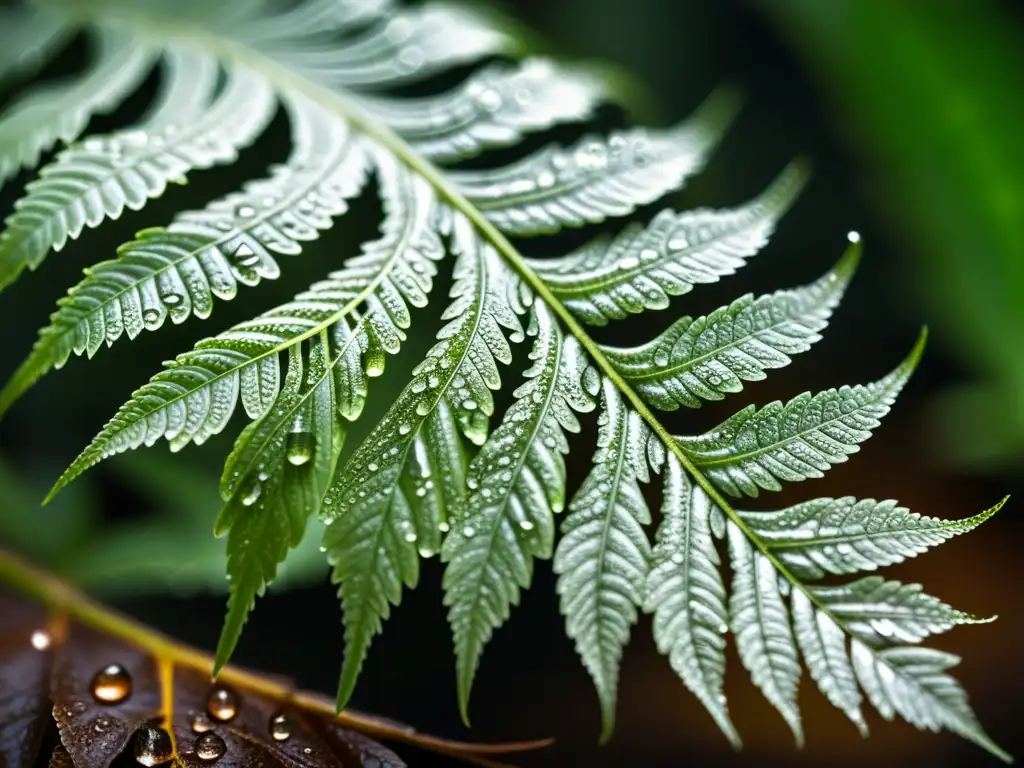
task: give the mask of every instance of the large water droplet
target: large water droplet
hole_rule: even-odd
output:
[[[669,357],[664,351],[660,351],[655,354],[654,359],[655,365],[659,367],[663,367],[667,366],[669,362]]]
[[[636,268],[639,264],[639,259],[635,257],[630,256],[620,259],[617,263],[617,267],[620,269],[627,270]]]
[[[272,738],[276,741],[285,741],[292,737],[295,727],[294,723],[288,715],[281,713],[274,715],[270,722],[270,730]]]
[[[183,297],[177,293],[169,292],[161,295],[161,299],[166,306],[171,307],[179,306],[183,302]]]
[[[215,733],[211,732],[203,732],[195,741],[194,747],[196,755],[201,762],[214,762],[220,759],[226,753],[226,747],[225,743],[221,737]]]
[[[316,445],[316,438],[311,432],[290,432],[287,438],[286,449],[286,455],[288,462],[294,466],[302,466],[308,463],[312,458]]]
[[[245,492],[241,498],[242,505],[248,507],[253,505],[260,497],[262,493],[262,485],[258,480],[254,480]]]
[[[246,243],[242,243],[236,249],[231,256],[232,260],[237,267],[250,268],[259,263],[260,259],[259,255]]]
[[[173,754],[172,742],[168,734],[162,729],[149,726],[144,726],[137,731],[134,738],[134,754],[136,762],[149,768],[165,763],[172,758]]]
[[[468,525],[462,529],[462,533],[464,537],[468,538],[472,538],[476,532],[472,526]]]
[[[207,710],[211,717],[218,721],[225,722],[232,720],[237,715],[239,703],[237,695],[229,689],[221,686],[217,686],[210,693],[207,700]]]
[[[98,672],[93,678],[91,685],[91,693],[98,702],[109,704],[117,704],[125,700],[131,693],[132,682],[129,673],[120,664],[111,664]]]
[[[144,323],[148,325],[156,323],[160,318],[161,314],[159,310],[154,308],[148,308],[143,310],[142,317]]]
[[[483,110],[490,112],[494,112],[500,109],[502,105],[502,98],[500,93],[493,89],[487,88],[480,92],[477,98],[477,102]]]
[[[535,526],[533,522],[527,519],[519,521],[519,526],[523,531],[528,532],[533,530]]]
[[[235,211],[236,217],[242,219],[251,218],[256,215],[256,209],[250,205],[244,204],[238,206]]]

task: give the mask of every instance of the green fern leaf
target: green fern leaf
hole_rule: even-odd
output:
[[[779,400],[758,410],[752,404],[702,436],[678,438],[679,443],[700,470],[725,491],[735,496],[743,495],[758,496],[759,489],[781,490],[781,481],[792,482],[819,477],[834,464],[844,462],[879,424],[908,380],[922,354],[926,335],[924,332],[908,358],[888,376],[870,385],[831,389],[815,395],[804,393],[784,405]]]
[[[532,557],[550,558],[554,539],[553,513],[562,511],[565,498],[565,471],[562,455],[570,450],[563,431],[579,432],[579,425],[574,413],[592,411],[598,383],[579,346],[571,339],[564,339],[556,320],[541,301],[534,302],[530,333],[536,337],[531,354],[534,364],[526,373],[527,381],[515,391],[516,402],[471,463],[466,483],[473,493],[468,503],[471,514],[446,537],[442,556],[448,564],[444,579],[445,599],[453,631],[456,653],[459,701],[464,720],[468,720],[468,702],[473,680],[484,648],[494,630],[508,618],[512,606],[518,603],[520,588],[528,588],[532,577]]]
[[[548,147],[512,165],[495,170],[449,172],[449,177],[471,203],[503,231],[513,235],[536,235],[554,232],[564,227],[578,227],[629,214],[638,207],[652,202],[681,186],[685,179],[700,169],[721,136],[735,111],[735,101],[729,93],[713,99],[688,122],[667,131],[655,132],[640,130],[614,134],[608,138],[584,137],[571,149]]]
[[[644,611],[654,615],[653,632],[660,652],[668,657],[673,668],[687,686],[707,709],[725,735],[737,749],[741,746],[740,739],[729,717],[723,689],[728,612],[725,600],[726,594],[719,568],[720,562],[709,527],[710,501],[702,489],[692,485],[676,457],[669,455],[667,461],[662,517],[645,589]]]
[[[700,407],[701,399],[720,400],[727,394],[742,391],[744,381],[756,381],[765,378],[764,370],[784,367],[791,362],[790,355],[806,351],[821,338],[819,334],[841,298],[859,257],[859,247],[854,246],[834,269],[818,281],[805,287],[754,298],[748,294],[706,316],[695,319],[683,317],[652,341],[634,348],[603,348],[605,355],[635,390],[652,406],[669,412],[681,406]]]
[[[560,67],[545,59],[533,58],[515,66],[496,64],[480,71],[453,92],[418,99],[360,96],[360,102],[365,109],[401,135],[418,155],[439,163],[451,163],[473,157],[486,150],[513,145],[530,132],[541,131],[560,123],[589,116],[603,95],[603,85],[599,79],[586,73]]]
[[[415,538],[406,540],[405,533],[416,530],[411,501],[402,488],[402,471],[424,422],[443,404],[462,433],[475,444],[483,444],[494,405],[491,391],[501,386],[497,363],[511,363],[511,352],[503,328],[522,341],[523,332],[516,314],[523,312],[522,299],[514,280],[510,287],[507,272],[491,248],[479,242],[466,222],[456,217],[453,232],[454,248],[459,255],[455,267],[455,282],[451,291],[452,302],[442,317],[449,321],[438,334],[439,341],[415,370],[413,380],[335,478],[325,498],[325,522],[332,523],[324,539],[346,615],[346,654],[339,689],[338,708],[347,702],[372,639],[389,613],[389,604],[399,603],[402,582],[412,587],[417,579]],[[432,429],[424,432],[427,453],[439,454],[449,446],[431,444]]]
[[[846,634],[830,614],[815,607],[808,595],[801,590],[796,590],[792,593],[791,602],[794,628],[796,639],[809,671],[821,691],[834,706],[844,712],[859,730],[862,736],[868,736],[868,729],[860,708],[862,699],[846,648]]]
[[[876,651],[857,640],[852,641],[852,660],[857,677],[875,708],[889,721],[897,714],[920,729],[939,730],[944,728],[976,743],[1007,763],[1013,762],[1011,756],[995,744],[981,727],[968,703],[966,694],[954,678],[944,672],[959,662],[959,657],[935,649],[913,647],[893,648]]]
[[[724,211],[699,210],[680,214],[662,210],[646,228],[632,224],[612,241],[600,238],[576,252],[562,258],[528,260],[530,267],[549,287],[555,297],[584,322],[599,326],[651,309],[659,310],[668,307],[670,297],[688,293],[697,284],[714,282],[724,275],[732,274],[765,245],[779,218],[784,214],[803,186],[806,173],[799,164],[785,171],[761,197],[740,208]]]
[[[0,118],[0,180],[81,131],[92,116],[124,99],[158,61],[162,91],[137,126],[75,143],[40,172],[0,234],[0,286],[89,228],[138,208],[193,169],[232,161],[281,105],[291,126],[293,153],[265,179],[138,236],[71,290],[0,397],[0,414],[49,369],[170,322],[209,318],[215,302],[281,272],[276,256],[296,254],[327,229],[373,176],[385,211],[380,238],[293,300],[198,343],[136,392],[60,479],[53,492],[105,457],[167,438],[174,451],[223,431],[240,403],[250,419],[225,467],[217,534],[227,535],[231,594],[217,664],[229,658],[255,600],[273,580],[315,513],[324,521],[323,543],[345,611],[346,650],[337,703],[346,705],[374,637],[419,573],[419,558],[442,554],[463,717],[484,647],[531,582],[533,560],[552,556],[566,628],[598,690],[605,740],[611,733],[621,657],[639,608],[653,614],[657,645],[733,744],[740,744],[723,695],[725,636],[731,627],[745,668],[801,740],[797,693],[802,659],[823,694],[863,731],[862,692],[888,718],[900,713],[919,726],[955,730],[1005,759],[979,727],[958,684],[945,674],[953,657],[904,645],[972,619],[911,586],[872,577],[841,586],[810,583],[827,575],[855,573],[904,560],[978,525],[996,510],[952,523],[914,515],[892,502],[820,499],[779,511],[739,513],[726,498],[819,475],[857,450],[889,409],[920,356],[923,339],[902,366],[879,382],[744,409],[709,434],[674,438],[650,406],[669,410],[721,399],[815,344],[855,269],[856,245],[827,276],[804,288],[738,299],[704,317],[680,319],[651,342],[627,349],[603,348],[583,328],[670,306],[670,299],[734,272],[763,247],[805,180],[806,171],[795,163],[755,200],[732,209],[660,213],[565,255],[527,260],[505,235],[537,235],[625,216],[681,186],[704,163],[735,113],[735,97],[722,91],[685,123],[664,131],[630,128],[529,154],[519,161],[440,169],[593,113],[607,91],[602,77],[542,60],[488,62],[474,74],[450,69],[514,51],[515,40],[492,15],[428,2],[403,12],[386,0],[221,0],[45,0],[54,17],[0,14],[0,77],[29,71],[78,29],[99,51],[84,73],[19,99]],[[361,417],[371,381],[402,346],[446,255],[453,256],[453,285],[436,342],[385,415],[344,465],[338,460],[347,423]],[[600,389],[601,410],[594,466],[572,501],[556,545],[554,520],[567,492],[563,456]],[[534,341],[530,368],[501,424],[490,434],[495,398],[527,314]],[[646,535],[651,516],[641,489],[651,468],[664,473],[662,520],[653,551]],[[731,588],[723,584],[716,538],[727,538],[733,573]],[[447,72],[460,78],[451,91],[431,93],[431,77]],[[466,439],[480,449],[467,467]]]
[[[32,91],[18,99],[0,115],[0,186],[21,169],[37,165],[41,155],[58,141],[70,142],[79,135],[92,115],[112,109],[142,81],[153,63],[156,51],[139,43],[123,33],[103,28],[97,36],[93,67],[79,78]]]
[[[302,541],[308,519],[315,514],[333,471],[345,434],[336,406],[334,365],[347,356],[344,349],[333,352],[326,333],[322,333],[309,344],[308,363],[304,363],[300,345],[289,349],[287,374],[275,404],[268,414],[243,431],[225,465],[223,487],[228,500],[215,525],[216,535],[227,535],[227,561],[231,590],[228,613],[217,650],[215,672],[225,665],[234,649],[255,599],[275,578],[278,566],[289,551]]]
[[[233,68],[223,91],[212,103],[210,99],[217,85],[217,60],[199,53],[189,52],[165,58],[168,83],[152,116],[137,127],[104,138],[93,137],[62,152],[55,162],[41,169],[40,178],[27,186],[28,194],[15,204],[15,213],[7,219],[0,241],[0,290],[14,281],[24,268],[36,269],[51,250],[62,250],[68,240],[78,238],[84,227],[98,227],[107,218],[118,219],[125,209],[140,210],[152,198],[162,196],[169,182],[183,183],[189,170],[235,161],[238,149],[251,142],[264,128],[276,107],[272,92],[261,77],[240,68]]]
[[[803,733],[797,702],[797,689],[801,671],[789,615],[780,590],[780,577],[770,560],[752,548],[744,533],[734,524],[728,523],[728,540],[733,572],[733,590],[730,600],[730,626],[734,634],[741,659],[756,684],[768,700],[781,714],[793,732],[798,746],[803,745]]]
[[[821,498],[776,511],[743,511],[739,514],[770,552],[795,574],[803,579],[819,579],[828,574],[849,574],[892,564],[917,555],[953,537],[973,530],[991,517],[1005,504],[1006,500],[975,516],[961,520],[949,521],[918,515],[892,501],[858,500],[851,496],[838,499]]]
[[[602,741],[611,737],[621,655],[642,602],[650,559],[650,545],[642,526],[650,523],[650,513],[638,484],[649,480],[645,448],[648,430],[636,412],[626,407],[612,382],[605,380],[602,387],[602,406],[597,450],[592,470],[573,499],[562,527],[562,538],[554,556],[554,570],[559,576],[557,586],[568,635],[574,640],[578,652],[593,679],[602,706]]]
[[[278,353],[349,318],[363,301],[369,302],[361,344],[362,350],[396,352],[411,321],[407,302],[419,307],[425,304],[435,270],[430,261],[441,256],[439,242],[432,228],[436,207],[430,190],[400,170],[388,158],[378,157],[383,187],[393,206],[381,239],[364,246],[364,253],[349,262],[347,268],[318,283],[291,302],[238,325],[177,358],[128,401],[58,481],[50,496],[101,459],[167,438],[175,451],[194,441],[202,442],[223,430],[240,396],[251,419],[263,417],[277,395],[279,376]],[[384,371],[380,361],[367,372],[376,376]],[[374,290],[381,290],[381,297],[371,296]]]
[[[979,619],[946,605],[936,598],[921,592],[921,585],[887,581],[879,576],[870,576],[842,586],[811,587],[809,593],[837,620],[841,622],[852,635],[874,647],[902,643],[917,643],[928,636],[946,631],[959,624],[986,623],[992,619]]]

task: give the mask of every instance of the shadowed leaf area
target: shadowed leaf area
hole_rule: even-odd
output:
[[[455,760],[484,767],[506,765],[486,756],[539,747],[544,744],[474,745],[436,739],[393,721],[349,711],[335,716],[330,699],[293,689],[280,679],[227,667],[216,681],[211,682],[212,659],[87,601],[84,597],[0,552],[4,567],[0,580],[13,569],[34,582],[34,589],[58,601],[45,605],[0,585],[0,767],[19,768],[39,765],[105,768],[122,756],[144,766],[232,767],[277,766],[400,768],[407,762],[377,739],[388,739],[450,756]],[[57,603],[74,597],[73,607],[67,612]]]

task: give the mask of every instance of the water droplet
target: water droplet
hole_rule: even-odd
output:
[[[639,260],[635,257],[626,257],[618,260],[617,267],[620,269],[627,270],[635,268],[639,265]]]
[[[243,204],[238,206],[235,211],[236,217],[243,219],[250,218],[256,215],[256,209],[250,205]]]
[[[640,251],[639,257],[641,261],[652,261],[657,260],[659,255],[657,250],[650,248],[645,248]]]
[[[673,238],[667,243],[667,247],[671,250],[681,250],[687,248],[689,244],[687,238],[681,235]]]
[[[110,664],[101,670],[94,676],[90,687],[92,694],[97,701],[108,704],[117,704],[125,700],[131,693],[132,682],[129,673],[120,664]]]
[[[449,532],[450,528],[450,524],[446,521],[441,521],[438,525],[438,530],[443,533]]]
[[[221,737],[215,733],[211,732],[204,732],[195,740],[194,747],[196,755],[201,762],[214,762],[220,759],[226,753],[226,747],[225,743]]]
[[[523,531],[528,532],[533,530],[535,526],[533,522],[529,520],[524,519],[519,522],[519,526]]]
[[[311,747],[307,747],[303,748],[303,754],[308,756],[312,754],[312,750],[313,751]]]
[[[40,630],[35,630],[30,637],[31,646],[38,651],[45,651],[50,647],[52,640],[50,635],[46,631]]]
[[[466,525],[462,530],[462,534],[467,538],[471,538],[476,534],[475,530],[472,526]]]
[[[236,248],[231,257],[232,260],[237,267],[250,268],[254,266],[260,262],[260,256],[246,243],[242,243]]]
[[[607,149],[601,142],[594,141],[586,144],[576,151],[574,157],[576,163],[578,167],[584,170],[595,170],[603,168],[607,163]]]
[[[408,543],[413,543],[417,541],[417,535],[414,531],[410,531],[404,534],[404,540]]]
[[[196,733],[204,733],[212,730],[213,725],[205,715],[201,714],[198,714],[194,716],[192,723],[192,730]]]
[[[137,763],[150,768],[166,762],[172,758],[173,754],[172,742],[168,734],[162,729],[149,726],[144,726],[137,731],[134,738],[134,755]]]
[[[859,243],[861,239],[861,236],[859,232],[852,230],[847,233],[847,238],[850,243]]]
[[[226,232],[233,230],[233,225],[228,221],[220,220],[215,223],[215,227],[220,230]]]
[[[429,402],[425,400],[420,400],[417,404],[415,411],[417,415],[421,416],[425,416],[431,412],[431,406]]]
[[[93,728],[96,733],[105,733],[109,729],[112,724],[111,718],[101,717],[94,722]]]
[[[290,432],[287,438],[286,449],[286,456],[289,463],[294,466],[302,466],[308,463],[312,458],[316,445],[316,438],[311,432]]]
[[[161,314],[159,310],[154,308],[148,308],[143,310],[142,317],[144,323],[148,325],[156,323],[160,318]]]
[[[295,726],[291,718],[287,714],[279,713],[272,718],[270,722],[270,730],[272,737],[275,741],[285,741],[292,737]]]
[[[727,624],[723,623],[719,625],[718,629],[719,633],[724,634],[728,632],[728,628]]]
[[[462,407],[467,410],[475,410],[478,406],[475,400],[471,399],[467,399],[462,402]]]
[[[161,299],[166,306],[170,307],[174,307],[178,306],[182,303],[183,299],[182,295],[170,292],[161,295]]]
[[[564,503],[561,501],[556,501],[552,503],[552,511],[557,514],[563,511],[564,507]]]
[[[238,697],[232,690],[219,686],[213,689],[210,693],[207,700],[207,710],[211,717],[218,721],[225,722],[229,721],[235,717],[238,711]]]
[[[679,565],[683,564],[685,558],[682,552],[676,552],[671,555],[671,560],[674,564]]]
[[[667,366],[669,362],[669,357],[664,351],[660,351],[655,354],[654,359],[655,365],[659,367],[663,367]]]
[[[370,462],[367,466],[367,470],[372,473],[373,472],[377,471],[379,467],[377,466],[379,465],[374,462]]]
[[[485,89],[478,95],[477,100],[478,104],[485,110],[490,112],[494,112],[500,109],[502,105],[502,98],[499,92],[492,89]]]
[[[247,490],[241,498],[242,505],[248,507],[252,506],[260,498],[262,491],[262,485],[258,480],[254,480]]]
[[[537,183],[540,188],[548,188],[553,187],[556,181],[556,177],[554,173],[550,171],[542,171],[537,178]]]
[[[398,429],[399,435],[406,435],[410,433],[412,428],[409,424],[401,424]]]
[[[409,47],[401,52],[398,57],[398,62],[401,68],[405,72],[412,72],[419,68],[424,63],[424,53],[417,47]]]

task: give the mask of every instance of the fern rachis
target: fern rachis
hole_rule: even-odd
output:
[[[488,20],[444,5],[396,12],[383,0],[305,0],[278,11],[233,1],[214,8],[154,2],[48,0],[45,11],[160,58],[171,76],[153,116],[130,133],[158,158],[190,140],[167,136],[162,116],[187,103],[222,151],[183,155],[170,176],[234,158],[234,151],[261,133],[275,96],[288,110],[296,151],[273,175],[160,229],[147,230],[72,291],[0,397],[0,413],[49,368],[165,323],[209,316],[213,303],[281,271],[272,254],[295,254],[342,215],[372,173],[386,210],[380,238],[296,299],[196,345],[138,391],[61,478],[54,492],[103,458],[166,438],[175,450],[223,431],[240,401],[254,423],[243,431],[225,470],[218,533],[228,535],[231,602],[216,665],[226,663],[256,596],[265,588],[315,512],[328,524],[324,545],[346,611],[346,653],[338,704],[347,702],[374,634],[419,574],[418,559],[442,552],[463,714],[483,648],[530,580],[533,559],[553,556],[568,630],[598,687],[606,736],[613,721],[619,659],[639,609],[654,613],[657,644],[732,741],[738,743],[722,694],[724,629],[731,629],[752,677],[801,738],[795,695],[802,654],[823,693],[861,727],[859,684],[884,716],[897,712],[921,726],[951,728],[1003,756],[979,727],[941,657],[905,645],[970,618],[909,587],[866,579],[835,589],[809,584],[825,571],[850,573],[910,557],[977,523],[934,523],[905,513],[881,539],[871,523],[893,508],[863,501],[827,528],[813,513],[832,514],[844,503],[825,500],[777,513],[740,512],[726,499],[817,476],[855,451],[888,410],[920,356],[923,338],[905,363],[878,383],[744,409],[705,436],[675,437],[656,413],[735,393],[817,342],[857,263],[857,245],[826,277],[806,287],[738,300],[702,318],[682,318],[656,340],[632,349],[602,348],[584,328],[669,306],[671,298],[732,273],[762,247],[803,183],[796,165],[759,197],[732,211],[665,212],[560,258],[526,259],[509,238],[604,222],[659,199],[701,167],[734,112],[729,95],[713,98],[689,121],[666,131],[632,130],[540,150],[503,168],[452,172],[441,165],[517,142],[528,132],[586,118],[602,95],[600,80],[548,64],[490,68],[447,94],[413,100],[370,93],[509,49],[510,39]],[[109,147],[89,139],[46,167],[0,235],[0,287],[103,216],[87,193],[63,187],[77,158]],[[436,342],[391,408],[352,455],[340,460],[346,423],[360,418],[371,378],[401,349],[415,309],[427,304],[440,263],[453,262],[454,283]],[[553,516],[564,508],[566,435],[600,395],[600,433],[592,472],[570,503],[556,547]],[[2,169],[82,127],[24,126],[28,114],[16,104],[0,118]],[[533,337],[532,364],[512,406],[492,433],[493,395],[525,336]],[[229,85],[199,100],[174,84],[190,54],[227,70]],[[254,115],[246,128],[228,134],[211,117],[244,77],[259,84],[237,96]],[[663,518],[653,550],[647,532],[651,517],[637,483],[650,481],[652,469],[665,473]],[[87,116],[112,101],[86,74],[76,114]],[[715,539],[727,537],[734,573],[727,591]],[[54,233],[36,242],[30,210],[57,223]],[[117,199],[119,177],[115,169],[91,180]],[[851,593],[874,606],[867,619],[842,602]],[[139,208],[162,188],[156,182],[130,203]],[[884,675],[904,681],[899,691],[883,687]]]

